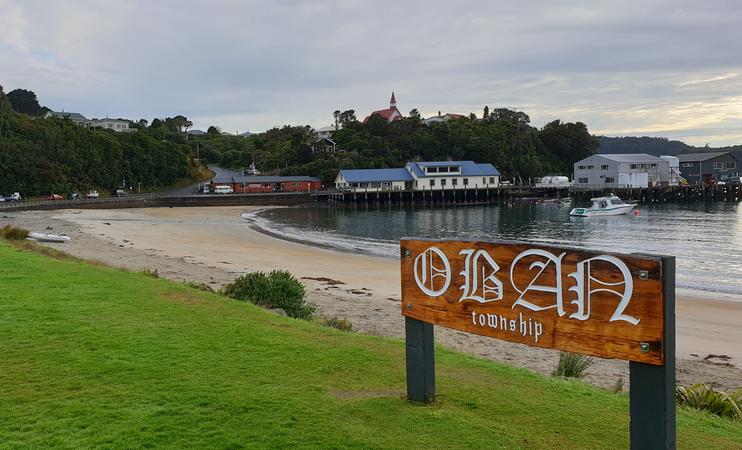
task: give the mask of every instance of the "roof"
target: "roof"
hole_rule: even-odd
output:
[[[316,130],[317,133],[323,133],[333,132],[337,131],[335,125],[329,125],[331,126],[322,127]],[[342,124],[338,124],[338,130],[343,128]]]
[[[461,172],[458,174],[450,174],[448,175],[471,176],[499,176],[500,172],[491,164],[487,163],[481,164],[475,163],[472,161],[435,161],[431,162],[408,162],[406,166],[418,177],[437,176],[441,176],[441,174],[431,175],[426,174],[421,167],[457,166],[461,166]]]
[[[104,118],[100,118],[102,119],[93,119],[94,122],[110,122],[125,123],[129,123],[129,121],[124,119]]]
[[[610,160],[617,162],[629,163],[644,162],[654,162],[662,160],[658,157],[643,153],[639,154],[597,154],[592,156],[598,156]]]
[[[322,181],[318,178],[306,176],[265,176],[243,175],[236,175],[232,177],[232,181],[236,183],[268,183],[291,182],[317,182]]]
[[[340,170],[340,174],[346,182],[373,182],[396,181],[413,181],[414,179],[407,169],[403,168],[389,168],[387,169],[362,169]]]
[[[364,120],[365,123],[371,116],[375,115],[379,115],[388,120],[395,112],[399,112],[395,105],[394,106],[389,108],[381,110],[374,111],[367,116]],[[401,117],[401,112],[400,115]]]
[[[730,152],[705,152],[703,153],[697,153],[679,154],[678,157],[680,162],[699,161],[704,161],[728,154]]]
[[[88,120],[88,119],[79,113],[69,112],[61,111],[63,112],[50,111],[47,113],[55,117],[62,118],[68,118],[72,120]]]

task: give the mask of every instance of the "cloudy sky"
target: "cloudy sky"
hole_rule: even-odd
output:
[[[718,146],[742,143],[742,5],[737,1],[583,1],[533,0],[525,2],[495,1],[276,0],[272,1],[72,1],[0,0],[0,84],[7,91],[20,87],[34,90],[44,106],[96,117],[149,118],[185,114],[201,130],[214,123],[225,131],[260,131],[281,124],[330,125],[333,110],[355,109],[360,118],[372,110],[386,107],[392,89],[404,114],[415,107],[426,116],[439,111],[481,114],[482,106],[515,108],[527,112],[538,127],[551,120],[584,121],[595,134],[666,136],[693,144]]]

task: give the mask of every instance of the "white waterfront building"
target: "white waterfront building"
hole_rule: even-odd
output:
[[[491,164],[479,164],[472,161],[437,161],[433,162],[408,162],[404,168],[380,169],[361,169],[341,170],[338,174],[335,181],[336,188],[346,190],[367,192],[397,190],[410,190],[421,191],[494,188],[499,186],[500,172]]]
[[[579,189],[641,188],[647,188],[657,186],[678,185],[678,177],[673,175],[671,168],[671,162],[676,169],[676,163],[668,158],[657,157],[646,154],[596,154],[575,163],[574,168],[574,188]]]

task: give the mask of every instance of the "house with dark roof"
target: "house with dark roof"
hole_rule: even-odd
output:
[[[408,162],[404,168],[341,170],[335,180],[335,184],[338,189],[360,191],[427,190],[447,190],[493,188],[499,186],[500,172],[491,164],[479,164],[472,161],[437,161],[433,162]]]
[[[372,116],[377,115],[385,119],[390,122],[402,119],[403,117],[401,113],[397,108],[396,104],[396,100],[394,92],[392,92],[390,103],[390,108],[374,111],[365,118],[364,117],[363,123],[367,123]]]
[[[740,172],[739,167],[740,161],[730,152],[705,152],[703,153],[691,153],[678,155],[680,163],[680,171],[683,178],[690,184],[708,183],[714,180],[719,181],[725,181],[736,178],[739,182]]]
[[[649,188],[655,186],[662,186],[677,185],[677,177],[671,177],[671,159],[642,154],[596,154],[574,163],[574,188],[579,189],[641,188]]]
[[[48,111],[44,116],[45,119],[52,117],[63,119],[68,119],[75,123],[79,125],[88,126],[90,125],[91,121],[81,114],[79,113],[60,111],[61,112],[53,111]]]

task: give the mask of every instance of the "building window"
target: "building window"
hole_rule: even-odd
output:
[[[578,178],[578,183],[583,184],[587,184],[588,182],[588,178]]]
[[[468,178],[463,178],[463,185],[466,185],[464,186],[468,185]]]
[[[434,187],[436,183],[435,182],[436,180],[435,179],[431,179],[430,182],[430,186],[433,187]]]
[[[490,177],[489,181],[490,179],[490,184],[494,184],[495,182],[495,177]]]
[[[482,180],[483,185],[486,185],[487,184],[486,177],[483,177]]]
[[[713,169],[723,169],[724,167],[724,162],[714,162],[713,165]]]
[[[450,167],[450,172],[453,173],[458,173],[460,172],[460,168],[457,166],[452,166],[454,167]]]
[[[441,166],[443,167],[439,167],[438,170],[439,173],[448,173],[449,171],[449,167]]]
[[[609,166],[607,165],[601,165],[600,168],[601,166],[601,170],[608,170]]]
[[[417,188],[418,186],[418,181],[416,181],[418,180],[414,181],[414,187]]]
[[[580,165],[579,167],[578,165],[578,170],[585,170],[586,166],[582,165]]]
[[[682,167],[692,167],[695,165],[692,163],[684,163],[683,162]]]
[[[455,186],[458,184],[458,179],[454,178],[452,180],[452,185]]]
[[[654,163],[650,165],[651,168],[655,168],[658,166],[656,165],[658,164]]]
[[[615,178],[613,177],[606,177],[605,179],[605,183],[613,183],[615,182]]]
[[[586,169],[591,170],[589,169],[594,169],[594,165],[588,165],[587,164]]]
[[[426,167],[426,172],[429,173],[438,173],[438,168],[436,167]]]
[[[444,187],[446,186],[447,179],[446,181],[445,177],[444,179],[441,179],[441,186]]]
[[[727,162],[726,167],[728,169],[736,169],[736,162]]]

